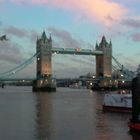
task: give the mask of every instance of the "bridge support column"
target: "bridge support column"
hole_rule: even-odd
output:
[[[56,82],[54,78],[52,78],[52,63],[51,65],[52,57],[52,42],[51,35],[48,39],[45,33],[44,31],[40,39],[37,39],[37,45],[36,49],[37,53],[37,70],[36,75],[37,79],[33,82],[33,91],[56,91]]]
[[[46,76],[46,78],[35,80],[33,83],[33,91],[50,91],[48,92],[52,91],[56,91],[56,83],[55,79],[50,78],[52,77],[48,78]]]
[[[103,55],[96,55],[96,78],[99,79],[98,89],[110,89],[112,86],[112,44],[110,40],[110,43],[107,42],[104,36],[103,36],[101,41],[98,46],[98,44],[96,44],[96,50],[104,52],[103,53]]]

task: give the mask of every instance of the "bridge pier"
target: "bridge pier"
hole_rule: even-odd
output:
[[[35,91],[46,91],[51,92],[52,91],[56,91],[56,80],[51,78],[47,79],[49,78],[43,78],[45,79],[34,80],[33,82],[33,86],[32,90]]]
[[[32,90],[35,91],[50,91],[48,92],[52,91],[56,91],[56,80],[53,78],[52,73],[52,62],[51,64],[52,60],[52,42],[51,35],[48,39],[47,37],[45,33],[46,32],[43,32],[41,38],[39,39],[37,39],[37,44],[36,42],[37,46],[36,48],[37,54],[37,65],[36,80],[34,80]]]

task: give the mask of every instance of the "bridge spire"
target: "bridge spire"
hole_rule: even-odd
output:
[[[49,41],[52,42],[51,32],[50,34]]]
[[[45,31],[43,31],[41,38],[44,40],[48,39],[47,38]]]
[[[112,47],[112,43],[110,38],[110,41],[109,46]]]
[[[97,49],[99,47],[97,42],[96,40],[96,44],[95,48]]]
[[[105,36],[103,34],[102,39],[99,45],[102,49],[102,47],[107,47],[107,42]]]

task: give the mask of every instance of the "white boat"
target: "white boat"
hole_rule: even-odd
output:
[[[128,93],[106,93],[104,96],[103,107],[103,111],[107,111],[120,112],[132,112],[132,95],[129,91]]]

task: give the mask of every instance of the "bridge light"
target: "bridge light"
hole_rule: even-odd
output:
[[[39,61],[40,59],[38,56],[37,60]]]
[[[90,86],[94,85],[92,84],[94,83],[90,83]]]
[[[93,75],[92,78],[96,78],[97,77]]]

